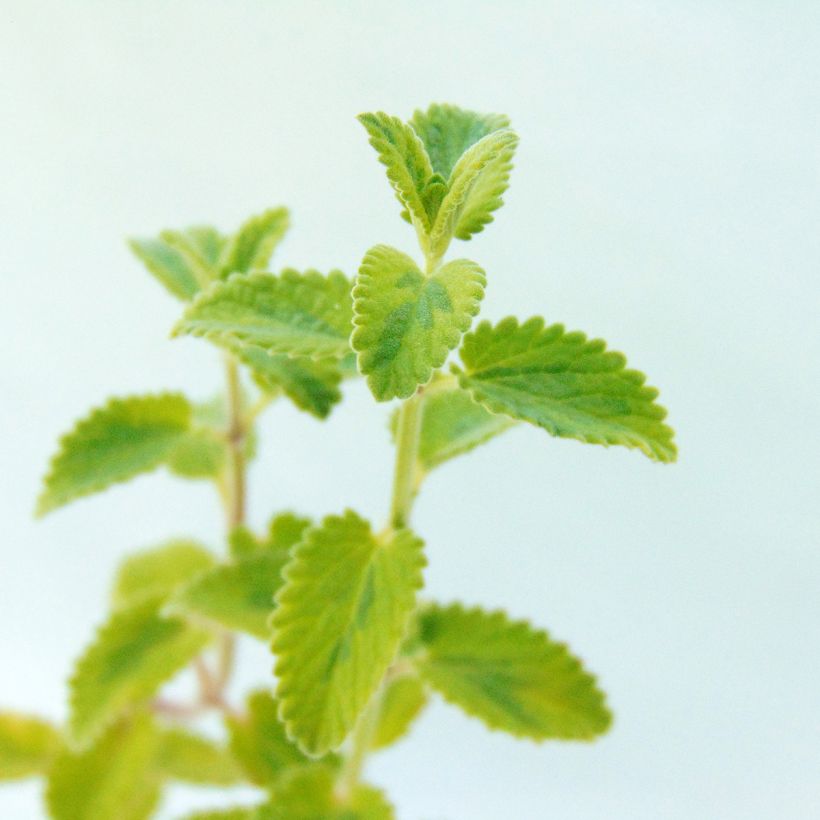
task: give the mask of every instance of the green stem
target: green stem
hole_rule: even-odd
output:
[[[344,760],[337,784],[337,795],[342,802],[346,802],[352,795],[360,780],[364,765],[365,759],[371,747],[374,736],[379,724],[384,698],[384,680],[379,689],[373,697],[356,725],[351,737],[349,750]]]
[[[227,431],[229,459],[229,488],[227,502],[227,523],[231,530],[245,522],[245,499],[246,493],[245,470],[246,466],[244,453],[246,430],[243,416],[242,399],[238,368],[236,360],[228,354],[225,359],[228,420]]]
[[[422,417],[421,387],[417,394],[405,401],[399,411],[396,439],[397,455],[396,459],[390,517],[390,525],[394,530],[408,526],[416,489],[417,457]]]

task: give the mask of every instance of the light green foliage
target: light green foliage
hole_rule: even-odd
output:
[[[161,394],[109,400],[107,404],[94,410],[61,439],[59,450],[53,458],[38,502],[37,513],[42,515],[73,500],[101,490],[159,466],[170,454],[190,427],[191,406],[180,393]]]
[[[216,277],[218,270],[218,262],[225,244],[226,240],[216,229],[208,226],[199,226],[182,231],[166,230],[161,232],[160,239],[176,250],[184,260],[189,269],[198,281],[200,288],[204,288]]]
[[[422,612],[420,618],[420,637],[425,650],[417,662],[421,677],[448,700],[493,728],[531,739],[589,739],[605,731],[611,723],[611,716],[594,679],[568,651],[565,645],[555,642],[544,632],[533,628],[525,621],[510,621],[503,612],[488,613],[476,608],[467,610],[457,604],[446,607],[432,606]]]
[[[71,709],[69,728],[73,741],[79,745],[86,744],[128,708],[145,700],[177,672],[191,662],[209,640],[209,633],[189,625],[179,618],[164,618],[159,614],[162,598],[150,598],[123,609],[117,610],[99,631],[95,639],[78,662],[69,684]]]
[[[256,807],[233,807],[225,809],[218,809],[210,811],[198,812],[186,815],[182,820],[258,820],[258,811]]]
[[[270,785],[288,768],[306,763],[310,761],[297,746],[287,738],[284,727],[278,717],[279,704],[268,691],[257,691],[248,695],[245,714],[240,716],[227,716],[226,723],[229,733],[231,752],[251,781],[261,786]]]
[[[163,239],[133,239],[129,241],[129,246],[136,256],[144,263],[147,268],[166,288],[170,293],[184,300],[189,300],[199,291],[200,285],[197,274],[191,268],[185,258],[177,248]]]
[[[357,786],[351,794],[340,797],[334,790],[334,772],[332,768],[320,765],[295,768],[284,774],[276,786],[273,799],[270,804],[261,808],[255,820],[393,820],[394,814],[391,806],[380,790],[367,786]]]
[[[422,681],[414,675],[405,675],[395,678],[386,684],[382,699],[380,715],[370,746],[375,750],[391,745],[406,734],[415,719],[426,705],[428,698]]]
[[[664,462],[675,461],[676,454],[672,430],[662,422],[667,412],[655,402],[659,391],[645,384],[645,375],[627,368],[623,354],[607,350],[603,340],[590,340],[581,332],[566,332],[561,324],[544,327],[543,319],[533,318],[521,325],[513,318],[508,318],[493,327],[485,321],[465,337],[460,353],[465,370],[455,368],[462,386],[491,411],[536,424],[553,435],[606,445],[615,444],[638,448],[651,458]]]
[[[60,746],[59,734],[51,724],[41,719],[26,715],[2,711],[0,715],[0,781],[15,780],[46,773]]]
[[[50,816],[56,820],[143,820],[151,815],[159,799],[160,776],[155,766],[158,736],[152,721],[145,715],[122,720],[113,726],[90,748],[77,752],[66,749],[55,760],[49,777],[46,796]]]
[[[309,529],[295,549],[284,573],[286,581],[277,596],[277,606],[272,621],[274,629],[272,648],[277,657],[278,697],[281,703],[280,714],[288,733],[310,755],[320,755],[338,747],[350,731],[395,656],[422,581],[422,541],[406,529],[374,536],[368,523],[350,510],[342,516],[328,516],[320,527]]]
[[[172,780],[198,784],[228,786],[243,781],[242,773],[234,759],[226,749],[203,737],[178,728],[162,730],[159,736],[156,765],[162,776]]]
[[[284,236],[290,224],[289,211],[285,208],[277,206],[247,220],[230,240],[222,253],[220,261],[220,275],[223,279],[235,272],[245,273],[266,268],[274,250]]]
[[[167,460],[168,466],[172,473],[184,478],[196,479],[201,478],[216,478],[224,468],[226,457],[226,450],[224,438],[217,431],[203,427],[192,430],[182,437],[178,443],[170,453]]]
[[[351,284],[341,272],[333,271],[326,277],[315,271],[301,273],[287,268],[280,276],[258,273],[232,276],[224,282],[217,283],[197,297],[174,328],[174,335],[187,334],[204,337],[229,349],[235,348],[236,342],[260,347],[268,352],[315,358],[341,358],[348,353],[352,317]]]
[[[350,342],[358,354],[358,364],[377,400],[384,401],[395,397],[406,398],[431,379],[433,369],[443,365],[449,352],[454,349],[478,312],[486,281],[483,271],[474,263],[467,260],[453,260],[425,276],[408,256],[389,246],[377,245],[369,250],[362,263],[354,290],[354,331]]]

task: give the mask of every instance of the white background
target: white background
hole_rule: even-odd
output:
[[[218,355],[203,341],[166,338],[180,307],[130,256],[123,237],[208,221],[229,230],[249,214],[280,202],[292,207],[294,226],[275,263],[354,272],[366,248],[380,241],[414,252],[414,242],[354,114],[380,108],[403,116],[435,100],[509,114],[522,138],[506,206],[483,234],[453,250],[481,262],[490,277],[484,316],[539,314],[605,338],[659,385],[682,451],[678,465],[661,467],[632,452],[554,440],[538,429],[520,427],[432,476],[418,504],[415,525],[427,542],[429,595],[508,609],[566,639],[599,676],[618,718],[610,735],[593,745],[515,742],[438,703],[402,744],[372,760],[367,775],[390,792],[402,820],[809,819],[820,807],[818,685],[818,264],[820,260],[820,12],[815,2],[327,2],[4,2],[0,6],[0,290],[2,438],[0,621],[0,705],[60,717],[65,713],[64,679],[104,611],[109,576],[124,553],[176,534],[193,534],[219,547],[221,522],[209,488],[151,475],[33,522],[33,498],[58,434],[107,395],[178,387],[204,398],[219,386]],[[386,406],[377,406],[361,383],[348,386],[345,404],[323,426],[283,404],[264,417],[262,455],[252,469],[251,518],[260,527],[273,511],[290,507],[319,516],[351,506],[379,522],[386,510],[391,462]],[[40,818],[39,785],[0,787],[0,817]],[[162,819],[227,799],[224,794],[178,789],[165,800]],[[265,650],[243,647],[241,686],[266,683],[271,664]]]

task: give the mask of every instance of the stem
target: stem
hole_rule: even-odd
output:
[[[359,782],[364,766],[365,759],[370,748],[380,719],[384,697],[384,680],[380,687],[360,718],[351,737],[349,750],[344,760],[337,785],[336,791],[339,798],[343,803],[350,798]]]
[[[241,388],[236,360],[228,354],[225,359],[228,414],[228,425],[226,433],[228,438],[229,462],[228,472],[229,476],[229,483],[227,503],[227,522],[230,530],[242,524],[245,518],[245,498],[246,494],[245,477],[245,461],[244,450],[246,431],[243,416]]]
[[[390,517],[390,526],[394,529],[406,527],[409,522],[409,518],[416,492],[417,455],[422,417],[421,387],[417,394],[406,400],[400,408],[397,429],[397,450]]]

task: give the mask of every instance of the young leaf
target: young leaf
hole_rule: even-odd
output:
[[[190,425],[191,408],[185,397],[177,393],[161,394],[110,400],[107,404],[94,410],[61,439],[59,451],[53,458],[38,503],[37,514],[42,515],[76,499],[104,489],[113,484],[126,481],[139,474],[154,469],[166,459],[186,433]]]
[[[267,537],[264,546],[269,550],[286,552],[301,540],[312,522],[309,518],[287,511],[276,515],[269,521]]]
[[[258,807],[232,807],[225,809],[215,809],[210,811],[196,812],[185,816],[182,820],[259,820]]]
[[[232,350],[237,342],[261,347],[271,354],[282,353],[292,356],[305,356],[316,359],[342,357],[349,352],[352,312],[349,281],[340,271],[333,271],[326,277],[313,270],[302,273],[287,268],[279,277],[263,273],[235,275],[201,293],[187,309],[173,331],[174,335],[189,334],[206,338]]]
[[[364,785],[357,786],[351,794],[341,797],[334,792],[334,773],[332,768],[320,764],[294,768],[283,774],[277,783],[272,801],[259,809],[257,820],[394,820],[393,808],[380,790]]]
[[[428,699],[422,681],[417,676],[402,676],[394,679],[386,685],[377,727],[371,742],[371,749],[376,750],[390,745],[406,734],[415,719],[426,705]]]
[[[420,636],[426,650],[416,662],[423,679],[448,700],[493,728],[531,739],[590,739],[608,729],[612,719],[594,679],[568,651],[565,645],[553,641],[546,632],[534,629],[526,622],[509,620],[503,612],[488,613],[476,608],[467,610],[458,605],[428,607],[420,615]]]
[[[247,273],[247,272],[266,268],[274,249],[285,235],[290,223],[288,208],[278,207],[268,210],[246,221],[228,243],[222,254],[220,275],[223,279],[235,272]]]
[[[506,116],[495,114],[481,114],[446,104],[432,104],[425,113],[417,109],[410,122],[413,128],[423,142],[433,168],[444,180],[448,180],[455,165],[465,151],[485,136],[500,129],[509,127],[509,120]]]
[[[368,523],[349,510],[342,516],[328,516],[318,528],[309,529],[296,547],[284,572],[285,583],[277,595],[277,605],[271,622],[274,630],[272,648],[277,657],[276,669],[281,717],[288,733],[307,754],[319,756],[341,744],[375,690],[396,653],[422,581],[423,542],[408,530],[391,531],[375,537]]]
[[[208,226],[200,226],[181,231],[171,230],[166,230],[160,233],[161,240],[177,251],[198,282],[200,288],[204,288],[218,276],[219,267],[218,263],[224,247],[226,240],[216,229]]]
[[[165,729],[160,733],[157,760],[156,764],[162,776],[174,780],[196,784],[230,786],[243,781],[243,776],[238,766],[227,750],[203,737],[178,728]]]
[[[309,762],[308,758],[286,736],[284,727],[278,717],[278,702],[266,691],[255,691],[247,697],[247,714],[226,717],[231,752],[253,783],[262,786],[271,785],[285,769]]]
[[[193,660],[209,640],[209,633],[191,626],[179,619],[161,617],[158,612],[162,598],[141,601],[127,608],[116,611],[98,633],[94,641],[78,662],[69,684],[71,708],[69,730],[72,738],[79,746],[88,743],[128,708],[148,698],[167,680]]]
[[[215,561],[211,552],[195,541],[178,539],[170,541],[158,547],[143,551],[127,557],[118,570],[112,592],[112,602],[115,608],[126,607],[148,598],[165,598],[181,585],[200,572],[214,565]]]
[[[474,234],[482,231],[485,225],[493,220],[492,213],[502,205],[502,196],[508,186],[513,157],[518,141],[517,135],[511,129],[504,129],[488,134],[467,150],[454,166],[448,185],[448,191],[439,208],[430,236],[429,252],[436,259],[444,254],[452,237],[467,240]]]
[[[416,224],[424,234],[429,233],[432,223],[422,196],[426,184],[434,173],[422,142],[410,126],[382,112],[360,114],[358,119],[368,132],[370,143],[378,153],[380,162],[386,166],[388,178],[402,207],[402,217]]]
[[[162,239],[135,239],[129,240],[129,246],[134,254],[143,262],[148,269],[172,295],[184,300],[189,300],[199,291],[200,287],[197,277],[188,265],[181,253]]]
[[[151,815],[158,801],[160,780],[154,764],[158,740],[154,725],[147,716],[136,716],[116,723],[91,747],[80,753],[65,749],[54,762],[49,778],[46,796],[50,816],[56,820],[144,820]]]
[[[371,391],[379,402],[397,397],[407,398],[430,379],[433,371],[444,363],[450,350],[454,349],[478,312],[486,281],[482,269],[469,260],[453,260],[425,276],[408,256],[389,246],[377,245],[369,250],[363,260],[354,290],[354,328],[351,344],[358,354],[359,369],[367,378]]]
[[[224,468],[226,460],[226,448],[225,443],[214,430],[202,427],[190,430],[185,436],[183,436],[168,456],[167,463],[171,472],[183,478],[196,479],[212,479],[218,477]]]
[[[625,356],[608,350],[602,340],[590,340],[581,332],[566,332],[561,324],[544,327],[543,319],[533,318],[521,325],[513,318],[507,318],[494,327],[485,321],[465,337],[460,353],[465,370],[454,367],[462,387],[491,411],[536,424],[553,435],[606,445],[616,444],[639,449],[651,458],[664,462],[674,461],[677,453],[671,429],[662,422],[667,412],[655,402],[659,391],[644,384],[645,376],[638,371],[626,369]]]
[[[0,781],[15,780],[47,773],[53,759],[60,747],[60,740],[58,732],[50,723],[35,717],[7,712],[0,712]]]

